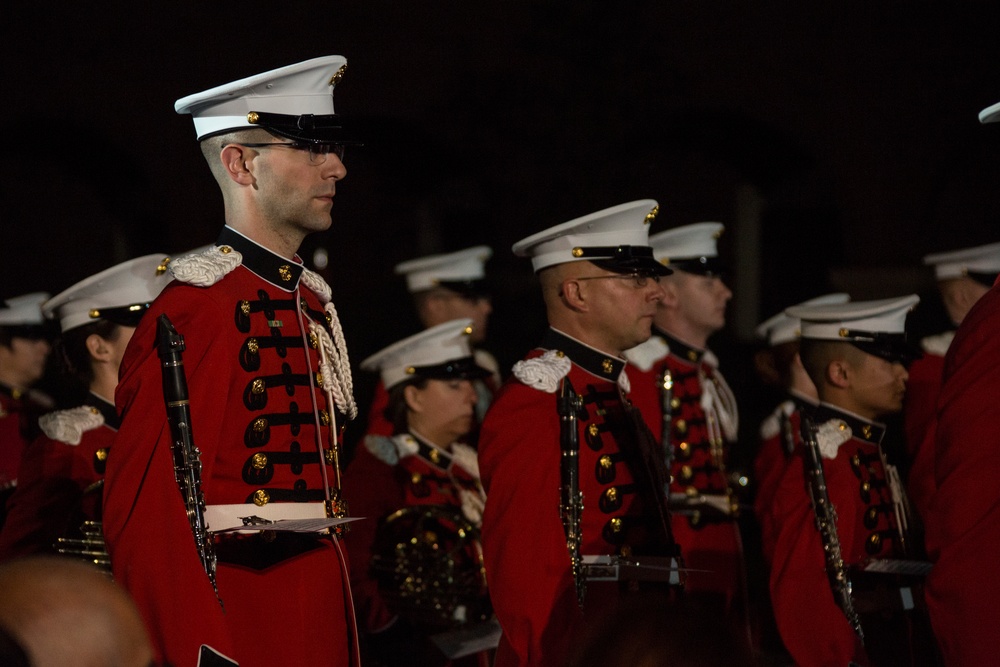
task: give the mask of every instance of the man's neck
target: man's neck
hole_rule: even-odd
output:
[[[234,220],[232,215],[226,215],[226,225],[235,231],[257,244],[286,259],[293,259],[305,237],[305,233],[279,232],[268,225],[259,221],[251,220]]]

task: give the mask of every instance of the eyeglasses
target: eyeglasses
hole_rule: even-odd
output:
[[[650,281],[659,284],[661,276],[653,274],[641,273],[635,273],[606,275],[574,278],[580,280],[619,279],[633,281],[634,287],[639,288],[643,288],[647,286]]]
[[[341,162],[344,158],[345,148],[345,144],[331,143],[291,142],[266,142],[264,143],[245,143],[239,144],[245,147],[252,148],[261,148],[282,146],[298,150],[307,151],[309,155],[309,160],[311,164],[316,165],[322,164],[326,162],[330,153],[336,155]]]

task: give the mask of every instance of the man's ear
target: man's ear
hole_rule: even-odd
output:
[[[560,296],[569,308],[578,312],[586,312],[589,308],[589,303],[586,290],[581,281],[573,278],[568,278],[561,283],[560,288]]]
[[[255,179],[248,163],[252,164],[253,156],[249,154],[243,146],[231,143],[223,147],[220,153],[220,158],[223,168],[231,180],[241,185],[253,185]]]
[[[851,379],[851,369],[850,365],[846,360],[840,359],[835,359],[828,364],[826,370],[826,379],[832,386],[843,389],[849,387]]]

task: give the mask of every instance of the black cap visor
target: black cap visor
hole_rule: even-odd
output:
[[[488,298],[492,295],[492,291],[485,280],[451,281],[443,281],[437,281],[437,287],[449,290],[469,299]]]
[[[414,366],[412,375],[419,378],[445,380],[454,379],[469,380],[480,379],[491,375],[490,371],[476,364],[474,358],[472,356],[450,360],[442,364],[426,366]]]
[[[151,303],[140,303],[125,306],[95,310],[92,319],[96,321],[101,319],[106,320],[121,326],[137,327],[142,317],[150,307]]]
[[[900,363],[907,366],[922,356],[921,350],[908,341],[905,333],[884,333],[857,331],[849,330],[847,335],[854,346],[867,353],[893,363]]]
[[[252,124],[279,136],[297,141],[313,143],[333,143],[347,145],[362,145],[361,141],[351,135],[344,127],[343,117],[337,114],[319,115],[308,114],[300,115],[292,115],[263,112],[252,112],[247,115],[253,117]]]
[[[669,261],[669,265],[671,268],[694,274],[706,276],[717,276],[722,277],[728,273],[727,267],[724,264],[718,257],[702,257],[683,258]]]
[[[613,247],[582,247],[573,250],[580,252],[576,256],[588,259],[598,267],[617,273],[624,274],[641,273],[653,276],[664,276],[669,275],[673,272],[654,258],[652,248],[648,246],[637,246],[624,245]]]

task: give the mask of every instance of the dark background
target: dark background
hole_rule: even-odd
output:
[[[942,324],[930,276],[920,263],[926,253],[997,241],[1000,127],[979,125],[977,111],[1000,100],[1000,16],[993,3],[965,3],[960,9],[932,3],[674,2],[660,1],[414,2],[262,2],[14,4],[0,26],[3,139],[0,143],[0,298],[40,289],[55,293],[87,275],[139,254],[179,252],[213,241],[222,222],[222,201],[198,150],[190,118],[173,114],[173,100],[220,83],[333,52],[347,56],[350,68],[336,92],[337,110],[354,118],[368,144],[347,154],[348,177],[338,189],[331,230],[308,241],[303,253],[308,263],[316,246],[329,250],[332,265],[327,270],[354,362],[418,329],[410,304],[391,268],[404,259],[486,243],[496,250],[487,268],[497,283],[489,345],[506,368],[538,339],[544,317],[529,263],[511,256],[509,246],[526,235],[595,210],[638,198],[658,199],[662,212],[652,231],[708,219],[728,225],[720,246],[734,267],[731,324],[712,342],[745,406],[744,434],[753,435],[759,398],[748,359],[755,324],[789,304],[832,290],[848,290],[856,300],[920,292],[925,300],[912,322],[929,330]],[[359,402],[366,405],[371,380],[357,372]]]

